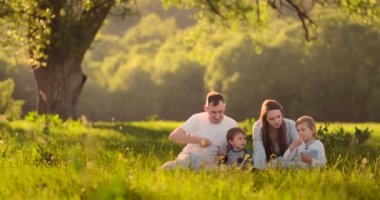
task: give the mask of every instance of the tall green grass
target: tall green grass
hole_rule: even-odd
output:
[[[48,123],[35,120],[26,120],[0,124],[0,199],[254,199],[295,199],[299,198],[314,199],[377,199],[380,195],[380,169],[379,148],[367,145],[347,147],[347,151],[328,152],[328,165],[326,169],[316,170],[289,170],[243,171],[234,169],[204,170],[194,171],[184,170],[164,171],[159,168],[164,162],[174,159],[183,146],[171,143],[167,139],[168,134],[180,124],[179,122],[168,122],[162,121],[140,122],[110,123],[102,122],[85,124],[74,121],[63,122],[54,120]],[[372,124],[368,127],[374,131],[372,139],[376,145],[379,141],[375,138],[380,135],[379,124]],[[350,126],[343,124],[344,128],[350,129]],[[360,126],[364,124],[352,124]]]

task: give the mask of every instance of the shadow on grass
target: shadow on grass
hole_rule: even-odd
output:
[[[121,152],[126,153],[132,151],[135,153],[142,155],[146,155],[153,152],[157,154],[157,157],[167,157],[168,152],[173,152],[176,154],[180,152],[184,145],[176,144],[168,140],[169,133],[174,130],[172,127],[164,127],[158,128],[153,126],[139,126],[128,123],[99,123],[94,125],[94,128],[110,130],[113,130],[120,133],[120,134],[128,137],[127,141],[121,140],[117,140],[114,138],[102,138],[102,140],[105,140],[105,147],[106,149],[123,151]]]
[[[105,129],[110,130],[110,129],[118,132],[122,134],[126,134],[130,135],[137,136],[140,138],[144,138],[145,137],[153,139],[161,138],[165,137],[166,139],[170,133],[170,132],[174,130],[171,128],[167,128],[157,129],[150,127],[137,126],[129,123],[96,123],[95,125],[94,123],[94,128]]]

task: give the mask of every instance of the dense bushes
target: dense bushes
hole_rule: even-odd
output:
[[[193,113],[201,111],[205,95],[208,90],[218,90],[225,94],[227,101],[227,114],[240,121],[247,118],[258,117],[261,104],[264,99],[271,98],[279,100],[284,105],[286,118],[296,118],[304,114],[312,115],[317,121],[380,121],[374,110],[380,110],[380,92],[380,59],[376,54],[380,49],[380,34],[370,27],[348,22],[338,18],[328,19],[320,22],[321,30],[318,40],[310,44],[294,40],[285,39],[302,31],[299,27],[284,29],[274,42],[269,42],[257,49],[257,41],[247,34],[219,30],[191,39],[184,44],[180,32],[174,33],[176,29],[171,22],[157,19],[157,16],[149,16],[124,36],[126,49],[139,49],[138,51],[128,50],[121,63],[112,67],[112,80],[119,80],[119,87],[113,87],[110,99],[103,96],[101,102],[107,101],[107,111],[101,114],[101,108],[87,106],[98,102],[93,98],[89,98],[85,95],[81,98],[80,111],[96,119],[108,119],[113,115],[120,119],[143,119],[155,113],[162,119],[184,120]],[[156,26],[156,32],[146,36],[155,40],[134,40],[130,42],[131,35],[146,26],[148,20],[168,25]],[[102,69],[91,73],[104,75],[104,68],[116,61],[98,66]],[[91,67],[91,59],[85,62]],[[116,47],[124,46],[118,43]],[[152,50],[147,50],[148,45]]]
[[[354,133],[347,132],[343,127],[333,130],[329,130],[329,123],[322,125],[318,128],[317,132],[317,136],[324,144],[326,148],[332,150],[342,148],[346,149],[351,146],[364,145],[365,141],[371,136],[372,130],[371,130],[367,127],[363,130],[356,127]]]
[[[2,116],[8,119],[14,119],[19,117],[21,113],[21,108],[24,102],[25,101],[19,100],[15,100],[12,98],[12,94],[14,90],[15,84],[14,86],[14,81],[11,79],[6,79],[8,80],[0,81],[0,116]]]
[[[370,28],[357,24],[352,24],[335,19],[321,22],[322,32],[317,40],[311,45],[301,45],[288,41],[272,46],[266,46],[260,54],[256,53],[252,46],[253,41],[249,39],[236,40],[233,45],[223,46],[223,50],[217,51],[216,56],[208,68],[206,76],[211,77],[208,81],[212,83],[209,89],[216,88],[226,94],[230,106],[228,111],[237,119],[242,120],[248,117],[257,117],[261,102],[267,98],[274,98],[280,101],[285,109],[285,114],[292,119],[308,113],[319,121],[378,121],[380,118],[374,115],[374,110],[380,110],[378,90],[380,82],[380,57],[376,55],[380,50],[380,36],[378,32]],[[290,30],[289,32],[293,33],[298,31]]]

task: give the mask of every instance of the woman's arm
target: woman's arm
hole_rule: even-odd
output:
[[[263,145],[261,129],[260,121],[256,121],[254,125],[253,126],[253,135],[252,133],[253,141],[253,167],[259,169],[265,169],[266,167],[266,155],[265,150]]]

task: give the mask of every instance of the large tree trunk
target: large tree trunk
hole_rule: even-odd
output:
[[[39,113],[50,114],[58,114],[63,119],[72,118],[76,118],[76,105],[87,77],[84,75],[80,65],[81,64],[81,60],[71,58],[67,58],[60,61],[53,61],[48,64],[48,67],[40,67],[34,70],[34,74],[37,85],[38,92],[37,107]]]
[[[50,23],[48,23],[51,33],[44,49],[39,45],[34,49],[30,49],[31,57],[37,49],[37,53],[42,53],[46,56],[46,60],[42,60],[46,67],[42,67],[34,66],[34,74],[37,85],[38,92],[37,107],[38,112],[42,114],[58,114],[63,119],[72,118],[76,118],[76,107],[78,100],[86,79],[81,67],[81,63],[87,50],[91,44],[110,10],[115,4],[115,0],[92,0],[93,5],[89,9],[81,4],[74,4],[73,1],[39,1],[39,8],[42,10],[51,9],[54,14]],[[29,28],[31,41],[34,39],[33,34],[42,27],[33,27]],[[37,14],[32,15],[37,21],[46,19]],[[62,11],[65,11],[63,16]]]

